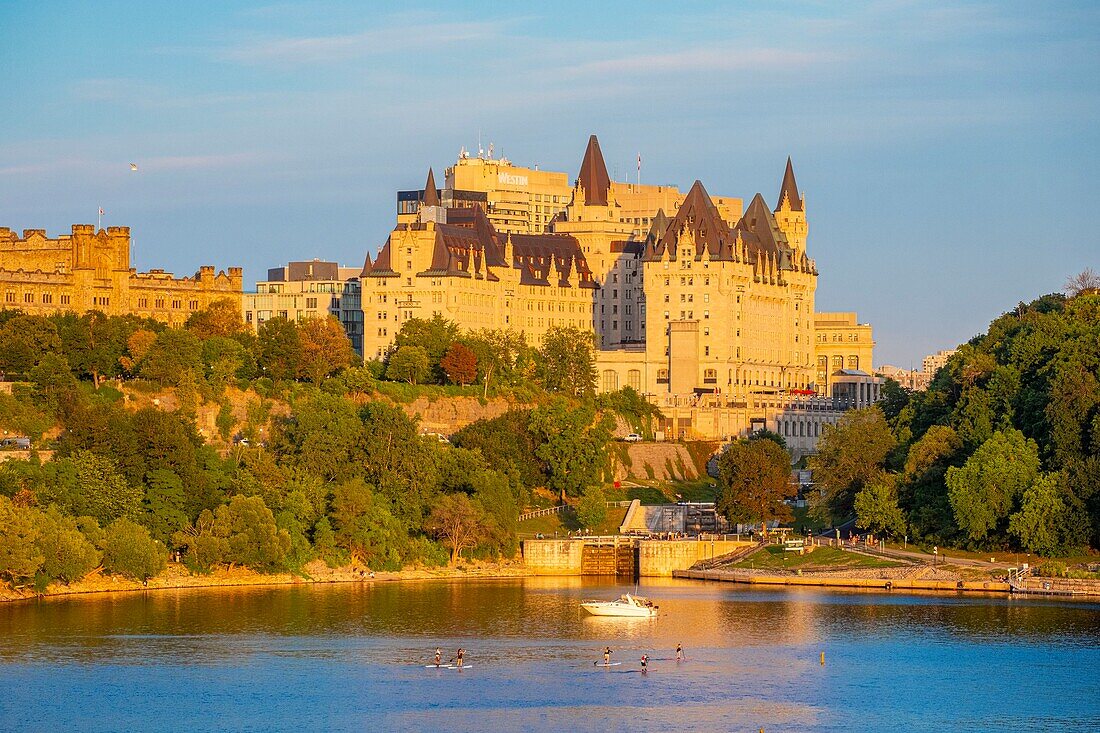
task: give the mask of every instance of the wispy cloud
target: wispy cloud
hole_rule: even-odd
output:
[[[692,48],[668,53],[643,53],[589,62],[569,68],[569,73],[580,74],[670,73],[689,71],[701,73],[759,70],[793,70],[806,69],[826,64],[834,64],[848,58],[847,54],[836,52],[807,51],[772,48],[740,49],[720,48]]]
[[[330,63],[403,49],[420,48],[464,42],[490,40],[501,36],[504,22],[439,22],[418,24],[412,32],[407,24],[401,23],[386,27],[344,34],[257,39],[221,49],[215,54],[219,59],[249,64],[305,65]]]

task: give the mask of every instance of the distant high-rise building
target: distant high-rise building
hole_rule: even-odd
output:
[[[245,321],[256,333],[265,321],[279,317],[293,321],[332,316],[340,321],[356,353],[363,356],[363,315],[359,280],[360,268],[341,267],[337,263],[315,260],[291,262],[286,266],[269,269],[267,279],[256,284],[256,292],[243,294],[242,311]]]

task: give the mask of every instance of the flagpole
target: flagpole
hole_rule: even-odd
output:
[[[102,207],[98,207],[98,220],[97,231],[102,229],[102,217],[103,211]]]

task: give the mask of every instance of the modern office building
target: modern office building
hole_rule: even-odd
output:
[[[242,300],[242,314],[246,323],[256,332],[269,319],[279,317],[294,321],[331,316],[339,320],[357,354],[363,356],[363,315],[359,280],[360,268],[341,267],[336,263],[314,259],[310,261],[292,262],[285,266],[269,269],[267,279],[256,284],[256,292],[244,294]]]

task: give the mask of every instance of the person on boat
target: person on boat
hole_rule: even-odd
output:
[[[463,648],[458,648],[456,655],[456,665],[459,669],[463,667],[463,662],[465,651]]]
[[[612,650],[608,645],[603,652],[604,660],[604,665],[606,666],[610,665],[610,661]]]
[[[644,674],[647,671],[648,655],[642,655],[641,660],[641,670]]]
[[[437,667],[441,666],[441,657],[442,653],[441,648],[436,648],[435,653],[434,662]]]
[[[684,658],[683,648],[681,643],[678,643],[676,649],[676,661],[682,661]]]

